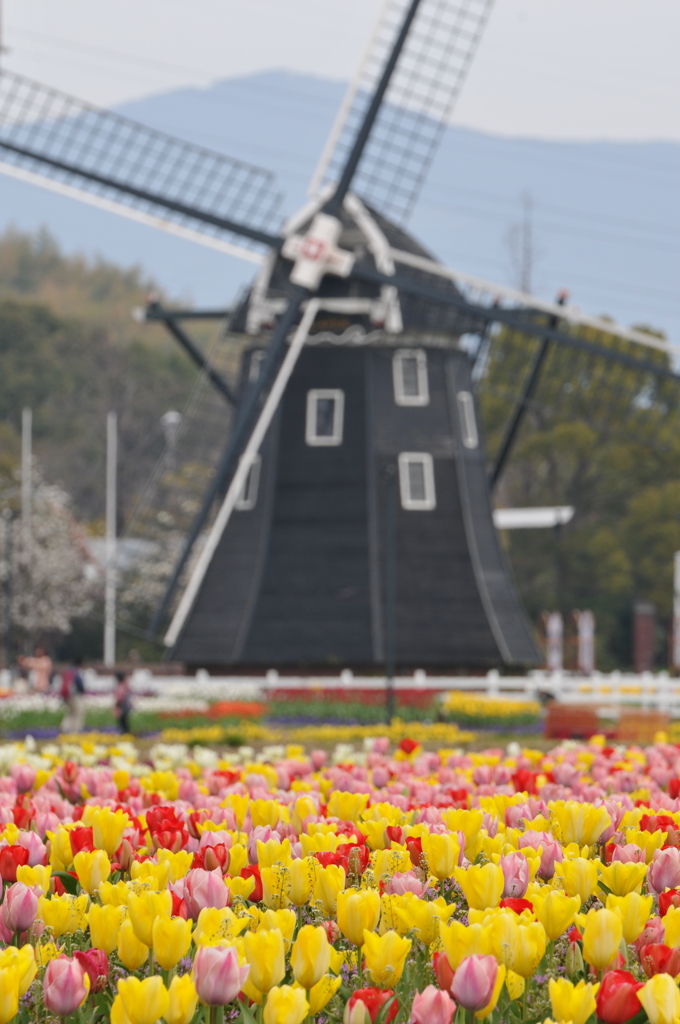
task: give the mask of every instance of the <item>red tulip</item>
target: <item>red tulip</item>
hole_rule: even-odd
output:
[[[104,990],[107,986],[109,975],[109,961],[105,950],[97,948],[92,948],[85,951],[75,951],[74,957],[88,976],[90,981],[90,992],[95,993]]]
[[[680,948],[671,948],[664,944],[658,943],[653,943],[643,946],[639,951],[640,963],[648,979],[657,974],[666,973],[675,977],[680,971]]]
[[[530,769],[522,768],[516,771],[511,777],[514,787],[516,792],[525,792],[531,795],[535,795],[537,791],[536,786],[536,775]]]
[[[673,778],[669,780],[668,787],[668,792],[669,796],[673,799],[677,799],[678,796],[680,796],[680,778]]]
[[[15,883],[17,879],[16,872],[18,866],[22,866],[27,864],[29,859],[29,851],[22,846],[16,845],[5,845],[0,848],[0,875],[5,882]]]
[[[454,971],[450,964],[446,955],[443,951],[434,952],[433,961],[433,965],[438,986],[443,990],[449,992],[453,981]]]
[[[400,826],[388,826],[385,830],[385,835],[390,842],[397,842],[400,846],[403,842],[404,829]]]
[[[94,852],[93,835],[93,827],[81,826],[70,831],[69,837],[72,853],[74,857],[80,852]]]
[[[680,890],[676,888],[672,888],[659,894],[659,911],[662,918],[665,916],[671,906],[676,908],[680,907]]]
[[[642,988],[644,983],[636,981],[633,975],[624,970],[616,970],[605,974],[596,997],[597,1011],[598,1018],[608,1024],[623,1024],[640,1012],[640,1003],[636,993]]]
[[[355,990],[346,1004],[344,1016],[344,1024],[367,1024],[367,1018],[374,1024],[375,1020],[383,1006],[394,997],[394,991],[390,989],[366,988]],[[389,1024],[397,1015],[399,1008],[396,998],[394,999],[384,1019],[384,1024]]]
[[[408,837],[405,842],[413,867],[421,867],[423,858],[422,841],[420,837]]]
[[[522,898],[507,897],[500,901],[500,907],[505,908],[509,908],[519,915],[525,910],[527,909],[533,912],[533,906],[531,902]]]
[[[408,755],[412,754],[418,747],[420,745],[415,741],[406,737],[400,741],[399,745],[399,750]]]
[[[255,902],[262,901],[263,891],[260,873],[260,869],[258,865],[249,865],[241,870],[240,877],[247,879],[251,877],[255,879],[255,887],[249,898],[250,901]]]

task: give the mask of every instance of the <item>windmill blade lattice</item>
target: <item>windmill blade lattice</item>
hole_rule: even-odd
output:
[[[442,135],[449,121],[495,0],[421,0],[415,19],[351,188],[375,208],[398,223],[406,223],[417,199]],[[350,86],[311,184],[310,192],[315,193],[327,182],[337,180],[368,109],[376,85],[412,0],[388,0],[356,78]]]
[[[259,247],[270,244],[277,227],[281,197],[275,188],[274,176],[265,170],[152,129],[120,115],[100,109],[20,75],[3,71],[0,75],[0,160],[0,171],[41,179],[49,187],[62,186],[87,201],[98,200],[111,206],[151,216],[213,240],[238,240],[239,245]]]

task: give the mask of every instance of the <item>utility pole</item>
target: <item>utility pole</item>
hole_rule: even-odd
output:
[[[30,552],[32,531],[31,524],[32,502],[32,410],[25,407],[22,411],[21,477],[21,499],[22,537],[24,553]]]
[[[107,418],[106,496],[106,541],[104,635],[104,665],[110,667],[115,664],[116,656],[116,514],[117,500],[116,496],[117,484],[117,417],[115,412],[109,412]]]

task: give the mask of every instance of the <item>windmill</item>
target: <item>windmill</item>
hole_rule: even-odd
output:
[[[563,350],[675,383],[670,346],[661,340],[583,314],[562,298],[554,305],[446,268],[404,230],[490,14],[493,0],[388,0],[357,76],[350,87],[312,181],[309,202],[279,229],[275,226],[279,200],[272,176],[260,168],[187,144],[8,72],[0,74],[0,171],[258,264],[254,284],[226,315],[226,329],[243,347],[238,387],[192,342],[183,321],[212,312],[171,311],[151,302],[145,317],[163,322],[198,365],[220,401],[230,407],[230,437],[218,454],[155,617],[152,632],[168,622],[164,640],[175,657],[192,665],[412,665],[532,664],[538,655],[495,533],[490,501],[550,354]],[[511,381],[512,398],[490,475],[487,470],[476,392],[491,338],[498,329],[536,339],[536,348],[520,380]]]

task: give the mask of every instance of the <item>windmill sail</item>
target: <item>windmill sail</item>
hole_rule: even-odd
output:
[[[400,56],[382,107],[354,179],[353,191],[395,222],[404,224],[412,211],[477,49],[494,0],[421,0],[406,44]],[[412,0],[387,0],[375,32],[356,76],[349,88],[311,183],[309,192],[316,193],[328,182],[337,180],[368,109],[374,90]]]
[[[152,129],[120,115],[100,109],[22,76],[4,71],[0,75],[0,171],[206,244],[259,261],[258,249],[271,244],[278,226],[278,214],[281,198],[275,188],[274,176],[265,170]]]

